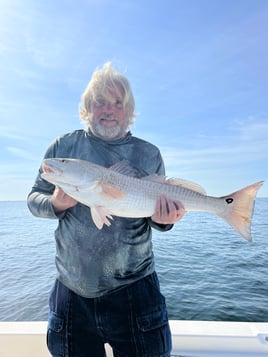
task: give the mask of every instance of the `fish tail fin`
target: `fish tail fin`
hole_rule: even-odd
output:
[[[264,181],[261,181],[254,184],[250,185],[227,196],[221,197],[226,203],[226,208],[224,212],[217,214],[222,218],[228,223],[239,233],[243,236],[246,240],[251,241],[251,221],[254,209],[255,198],[257,193],[258,189],[263,185]]]

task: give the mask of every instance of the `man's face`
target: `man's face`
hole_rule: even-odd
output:
[[[128,125],[128,119],[126,114],[126,110],[123,105],[123,96],[122,89],[118,86],[119,87],[109,89],[109,100],[101,96],[97,97],[96,100],[92,103],[91,110],[92,117],[91,118],[91,129],[94,135],[104,140],[115,140],[124,137],[127,131]]]

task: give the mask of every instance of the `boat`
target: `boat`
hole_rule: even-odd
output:
[[[170,357],[257,357],[261,357],[268,356],[268,323],[264,322],[236,322],[214,321],[200,321],[170,320],[170,325],[172,333],[173,350]],[[46,346],[46,333],[47,321],[15,321],[11,322],[0,322],[0,357],[49,357],[50,355]],[[106,344],[107,357],[113,357],[112,348]]]

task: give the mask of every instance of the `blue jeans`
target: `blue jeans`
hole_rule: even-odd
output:
[[[110,343],[115,357],[169,357],[171,349],[171,336],[165,302],[165,298],[161,295],[157,275],[154,273],[124,288],[119,289],[103,296],[91,299],[79,296],[70,290],[57,280],[50,296],[50,308],[48,324],[47,343],[49,350],[53,357],[105,357],[104,343]]]

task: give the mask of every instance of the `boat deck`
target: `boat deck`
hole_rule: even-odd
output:
[[[172,332],[173,346],[172,357],[242,357],[261,357],[268,356],[268,323],[227,322],[199,321],[185,321],[171,320],[170,324]],[[46,329],[47,323],[43,321],[41,322],[0,322],[0,357],[49,357],[50,355],[47,350],[46,345]],[[107,357],[112,357],[113,355],[111,348],[107,344]]]

